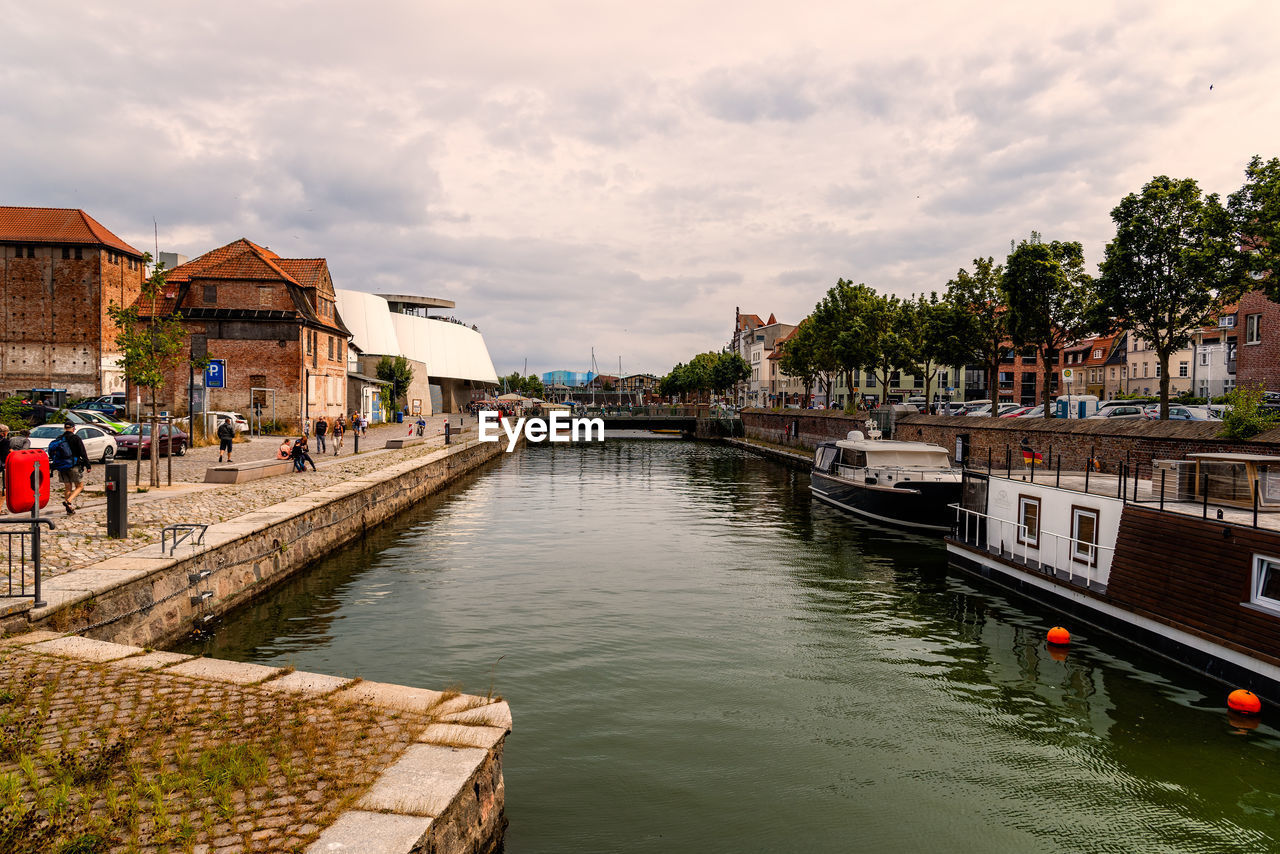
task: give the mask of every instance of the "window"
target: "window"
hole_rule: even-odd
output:
[[[1261,314],[1251,314],[1246,316],[1246,344],[1255,344],[1260,343],[1260,324]]]
[[[1280,611],[1280,559],[1255,554],[1254,559],[1253,573],[1252,602],[1270,610]]]
[[[70,260],[70,247],[62,247],[62,256],[61,256],[63,260]]]
[[[1018,501],[1018,521],[1017,542],[1032,548],[1038,548],[1041,501],[1036,497],[1020,495]]]
[[[918,389],[924,387],[924,381],[922,377],[916,376],[913,379],[913,387]]]
[[[939,377],[939,384],[943,387],[950,387],[949,376],[949,372],[945,370],[940,372]]]
[[[1158,361],[1154,366],[1155,371],[1154,376],[1158,379],[1161,375],[1161,366]]]
[[[1098,359],[1102,358],[1103,352],[1101,349],[1094,349],[1092,355],[1092,359]]]
[[[1072,533],[1071,554],[1072,560],[1092,567],[1097,565],[1098,551],[1097,547],[1099,514],[1097,510],[1078,506],[1072,506]]]
[[[1117,368],[1113,367],[1110,370],[1110,377],[1112,380],[1116,379],[1116,369]]]
[[[205,285],[203,288],[203,302],[207,305],[215,305],[217,302],[217,285]]]
[[[1179,361],[1179,371],[1178,376],[1184,378],[1189,376],[1189,362],[1185,361]]]
[[[1143,372],[1142,376],[1145,378],[1149,376],[1149,363],[1144,361],[1143,366]]]
[[[1209,364],[1210,355],[1208,351],[1202,351],[1200,354],[1200,366],[1208,366]]]
[[[328,344],[328,358],[333,361],[334,358],[334,338],[331,336],[327,336]]]
[[[83,260],[82,255],[82,248],[78,247],[74,249],[74,260]]]
[[[866,388],[875,388],[877,384],[876,378],[875,374],[869,371],[866,377]]]

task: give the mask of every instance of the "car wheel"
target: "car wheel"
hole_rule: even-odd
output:
[[[108,444],[104,449],[101,462],[104,464],[110,463],[115,456],[115,448]]]
[[[173,451],[174,455],[180,457],[185,456],[186,450],[186,446],[185,442],[179,442],[176,447]]]

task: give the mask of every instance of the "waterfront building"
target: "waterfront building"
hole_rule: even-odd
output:
[[[1239,308],[1233,304],[1222,309],[1215,323],[1196,330],[1193,335],[1193,359],[1190,366],[1192,394],[1208,399],[1223,396],[1236,386]]]
[[[451,316],[432,315],[431,309],[452,309],[456,305],[452,301],[429,297],[392,294],[377,294],[338,288],[336,295],[340,316],[351,330],[353,344],[358,352],[356,362],[362,379],[376,377],[377,364],[385,356],[402,356],[408,360],[413,376],[405,401],[396,403],[408,407],[411,415],[462,412],[471,402],[489,396],[497,386],[498,379],[481,332],[473,325],[468,325]],[[381,402],[377,389],[369,388],[361,399],[362,411]]]
[[[800,326],[796,326],[786,334],[775,341],[773,350],[767,356],[768,370],[768,398],[770,406],[779,406],[796,405],[804,407],[810,402],[806,399],[803,378],[790,376],[782,370],[783,345],[795,335]]]
[[[887,388],[876,372],[856,368],[851,374],[852,388],[847,387],[844,372],[838,372],[832,377],[830,407],[835,408],[845,408],[850,402],[865,399],[885,400],[892,402],[904,402],[913,397],[924,397],[926,393],[924,376],[901,370],[890,371]],[[939,366],[935,370],[929,384],[929,402],[939,401],[948,396],[955,400],[961,399],[962,389],[956,384],[963,380],[965,370],[963,366]]]
[[[650,373],[639,373],[623,376],[620,380],[620,387],[625,396],[629,396],[636,405],[645,403],[648,399],[657,395],[660,378]]]
[[[778,379],[776,375],[771,377],[769,356],[773,353],[778,342],[789,336],[798,326],[779,322],[772,313],[765,322],[756,315],[736,315],[734,336],[730,344],[730,350],[737,353],[751,368],[750,377],[735,388],[734,395],[739,406],[769,407],[776,404]]]
[[[1116,384],[1111,395],[1108,394],[1107,375],[1109,361],[1124,338],[1120,333],[1101,336],[1091,337],[1064,348],[1063,353],[1064,367],[1072,369],[1073,375],[1072,382],[1064,385],[1064,391],[1068,385],[1071,393],[1093,395],[1104,400],[1112,396],[1120,387]]]
[[[541,379],[545,387],[556,386],[568,388],[577,388],[585,386],[597,375],[592,371],[580,372],[561,370],[542,373]]]
[[[4,256],[0,277],[0,390],[6,393],[37,388],[62,388],[73,398],[126,391],[115,340],[118,330],[107,313],[110,305],[130,305],[136,301],[145,275],[143,253],[121,239],[83,210],[0,206],[0,253]]]
[[[189,354],[221,361],[223,387],[205,389],[204,408],[245,412],[261,406],[263,418],[281,421],[324,416],[332,418],[345,411],[347,350],[350,334],[337,313],[332,279],[325,258],[287,259],[243,237],[174,268],[167,273],[165,289],[156,307],[157,317],[180,313],[189,336]],[[185,364],[171,371],[162,391],[161,409],[185,413],[193,377]]]
[[[1147,342],[1131,331],[1127,337],[1127,376],[1123,383],[1123,391],[1128,394],[1143,395],[1158,395],[1160,391],[1160,364],[1156,353]],[[1169,360],[1170,375],[1169,392],[1171,397],[1190,391],[1192,386],[1190,371],[1193,354],[1191,346],[1173,352]]]

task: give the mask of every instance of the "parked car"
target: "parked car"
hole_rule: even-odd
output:
[[[1000,413],[999,417],[1004,418],[1012,418],[1019,417],[1033,408],[1029,406],[1020,406],[1020,405],[1006,411]]]
[[[1037,406],[1030,408],[1016,416],[1020,418],[1040,418],[1044,416],[1044,406],[1042,404]]]
[[[1205,407],[1191,407],[1183,405],[1169,405],[1169,420],[1202,421],[1218,421],[1222,419],[1212,415]],[[1160,404],[1151,404],[1144,409],[1144,416],[1149,420],[1160,420]]]
[[[1108,406],[1090,417],[1086,420],[1111,419],[1139,419],[1146,418],[1143,409],[1139,406],[1131,404]]]
[[[205,414],[206,422],[206,429],[208,433],[213,434],[224,417],[230,418],[233,426],[238,434],[245,432],[249,429],[249,423],[244,417],[238,413],[229,411],[214,411],[210,410]]]
[[[75,433],[84,443],[87,457],[92,461],[110,462],[117,454],[118,450],[117,442],[111,432],[98,425],[84,425],[76,428]],[[33,428],[30,432],[31,448],[47,450],[52,441],[65,433],[62,424],[47,424]]]
[[[133,456],[140,453],[145,457],[150,457],[152,444],[152,429],[150,424],[131,424],[116,437],[119,456]],[[169,446],[170,439],[166,439],[166,434],[172,429],[172,452],[174,456],[184,456],[189,443],[189,436],[180,430],[164,425],[157,425],[159,441],[157,455],[164,456]]]
[[[130,422],[117,419],[113,416],[100,411],[90,410],[73,409],[62,412],[63,420],[70,420],[76,423],[91,424],[108,429],[113,434],[120,433]]]

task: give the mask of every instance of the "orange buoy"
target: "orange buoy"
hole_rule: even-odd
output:
[[[1050,644],[1061,645],[1066,645],[1070,643],[1071,637],[1068,630],[1060,626],[1055,626],[1048,631],[1047,635],[1047,639]]]
[[[1261,710],[1261,702],[1255,694],[1245,689],[1236,689],[1229,694],[1227,702],[1228,708],[1232,711],[1243,714],[1258,714]]]

